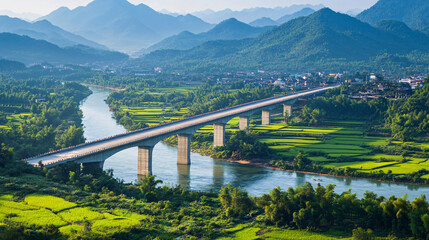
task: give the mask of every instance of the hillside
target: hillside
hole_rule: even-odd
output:
[[[386,67],[386,69],[394,69],[408,66],[412,64],[425,66],[428,61],[429,45],[429,36],[413,31],[403,24],[396,22],[386,22],[377,28],[347,15],[334,12],[329,9],[325,8],[307,17],[298,18],[264,33],[255,39],[242,41],[219,41],[207,43],[187,51],[158,51],[141,58],[139,63],[148,66],[157,66],[166,67],[176,70],[199,70],[203,71],[220,70],[245,70],[264,69],[284,71],[307,71],[311,69],[334,69],[338,70],[343,69]],[[232,44],[233,48],[228,47]]]
[[[205,42],[215,40],[234,40],[248,38],[253,38],[257,36],[261,33],[266,31],[272,27],[253,27],[249,25],[232,18],[232,19],[225,20],[209,31],[204,33],[198,34],[194,34],[186,31],[174,36],[167,38],[143,51],[147,53],[157,50],[166,49],[176,49],[181,50],[190,49],[199,45]]]
[[[0,58],[3,58],[21,62],[28,64],[33,64],[45,62],[48,62],[52,64],[82,64],[98,62],[106,63],[126,60],[128,56],[124,54],[102,50],[94,49],[86,46],[80,45],[65,48],[61,48],[53,44],[43,40],[36,40],[32,38],[9,33],[0,33]]]
[[[134,5],[125,0],[95,0],[86,6],[77,8],[72,10],[63,7],[40,19],[45,19],[62,28],[107,46],[112,49],[128,52],[133,52],[149,46],[165,38],[184,31],[190,31],[196,33],[207,31],[213,26],[192,15],[180,16],[175,17],[157,12],[144,4]]]
[[[373,24],[383,20],[393,20],[400,21],[406,23],[409,27],[420,30],[428,30],[429,26],[429,1],[425,0],[380,0],[372,7],[364,11],[357,16],[357,18],[363,21]]]
[[[48,41],[61,47],[68,47],[76,45],[84,45],[95,48],[104,49],[108,50],[106,47],[77,35],[66,31],[60,28],[53,25],[48,21],[44,20],[32,23],[16,18],[11,18],[7,16],[0,16],[0,32],[8,32],[20,35],[25,35],[35,39],[44,40]]]

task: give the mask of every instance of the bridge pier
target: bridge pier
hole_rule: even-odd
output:
[[[245,117],[239,117],[239,128],[240,130],[244,130],[249,127],[250,117],[249,117],[243,116]]]
[[[139,146],[138,149],[138,175],[140,176],[144,176],[152,174],[152,162],[153,146]]]
[[[177,164],[180,165],[189,165],[191,164],[190,159],[190,152],[191,134],[178,134],[178,149]]]
[[[262,113],[262,123],[260,124],[265,125],[270,125],[271,123],[271,111],[267,110],[263,110]]]
[[[225,142],[225,125],[227,124],[221,123],[215,123],[214,126],[214,141],[213,146],[216,147],[220,146],[224,146]]]
[[[283,116],[286,117],[286,116],[291,117],[293,115],[292,110],[292,104],[283,104]]]

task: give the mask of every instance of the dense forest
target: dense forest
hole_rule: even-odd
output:
[[[79,102],[91,93],[89,89],[77,83],[63,83],[49,79],[39,79],[17,80],[10,77],[0,76],[0,126],[0,141],[7,148],[13,148],[17,159],[29,157],[52,150],[78,144],[83,142],[83,130],[81,126],[81,114],[79,108]]]

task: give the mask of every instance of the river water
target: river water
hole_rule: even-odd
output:
[[[174,186],[178,184],[187,189],[198,191],[219,191],[220,188],[228,183],[245,188],[252,196],[259,196],[278,186],[284,189],[297,186],[309,181],[314,187],[318,183],[324,186],[328,184],[336,184],[336,192],[341,193],[350,189],[361,198],[366,190],[374,192],[379,195],[388,197],[392,195],[399,196],[407,194],[409,199],[413,199],[423,194],[429,195],[429,186],[422,186],[381,182],[362,179],[357,179],[316,175],[299,173],[268,169],[221,161],[195,153],[191,154],[191,166],[181,166],[176,164],[177,149],[160,142],[155,146],[153,154],[153,173],[167,185]],[[122,126],[116,123],[105,101],[111,91],[103,88],[91,87],[93,94],[82,102],[81,107],[83,114],[84,136],[89,141],[127,132]],[[137,182],[137,148],[132,148],[118,153],[105,161],[104,169],[113,169],[114,176],[128,182]]]

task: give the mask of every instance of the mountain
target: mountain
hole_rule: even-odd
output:
[[[228,40],[249,38],[253,38],[261,33],[267,31],[273,27],[253,27],[249,25],[232,18],[224,21],[214,27],[214,28],[207,32],[198,34],[194,34],[186,31],[174,36],[167,38],[143,51],[142,53],[148,53],[156,50],[165,49],[177,49],[181,50],[190,49],[199,45],[205,42],[215,40]]]
[[[403,23],[392,21],[383,22],[375,27],[344,14],[337,13],[329,9],[325,8],[307,17],[297,18],[264,33],[253,39],[208,42],[187,51],[171,50],[156,51],[138,60],[142,66],[157,66],[176,71],[184,70],[191,71],[239,71],[261,69],[283,71],[307,71],[312,68],[321,70],[332,69],[336,71],[343,69],[373,69],[377,67],[384,69],[392,69],[411,66],[412,64],[425,67],[429,64],[429,36],[410,29]]]
[[[10,72],[22,70],[26,68],[25,64],[24,64],[20,62],[7,60],[5,59],[0,59],[0,72]]]
[[[250,23],[256,20],[264,17],[268,17],[272,19],[277,19],[287,14],[292,14],[305,8],[310,8],[318,10],[324,7],[323,5],[314,5],[306,4],[304,5],[293,5],[289,7],[265,8],[254,8],[244,9],[240,11],[234,11],[230,9],[227,9],[220,11],[204,10],[206,11],[193,12],[192,15],[196,16],[202,19],[207,22],[215,24],[219,23],[227,19],[234,18],[246,23]]]
[[[357,18],[363,21],[373,24],[383,20],[393,20],[400,21],[406,23],[409,27],[420,30],[425,30],[429,28],[429,1],[425,0],[379,0],[375,5],[359,14]]]
[[[18,13],[8,10],[0,10],[0,15],[6,15],[10,17],[13,17],[27,20],[32,21],[40,17],[41,17],[41,15],[33,13],[28,12],[22,13]]]
[[[42,18],[47,20],[64,29],[80,35],[116,50],[127,52],[133,52],[149,46],[165,38],[179,33],[186,30],[191,32],[198,33],[208,30],[213,26],[192,15],[180,16],[175,17],[170,15],[160,13],[143,4],[138,5],[134,5],[125,0],[95,0],[86,6],[80,7],[73,10],[63,7]]]
[[[362,12],[362,9],[361,9],[355,8],[357,9],[351,9],[344,13],[350,16],[355,17],[360,13]]]
[[[53,43],[61,47],[65,47],[77,45],[86,45],[90,47],[102,49],[107,49],[106,47],[77,35],[73,34],[53,25],[49,22],[45,20],[40,21],[33,23],[28,22],[17,18],[11,18],[7,16],[0,16],[0,32],[8,32],[20,35],[26,35],[32,38],[43,40]]]
[[[278,23],[270,18],[266,17],[265,17],[258,19],[248,24],[254,27],[260,27],[273,26],[277,26],[278,24]]]
[[[71,47],[61,48],[53,44],[43,40],[37,40],[26,36],[22,36],[10,33],[0,33],[0,58],[4,58],[10,60],[22,62],[26,64],[33,64],[45,62],[48,62],[52,64],[84,64],[97,62],[104,63],[123,61],[128,59],[127,55],[121,53],[95,49],[82,45],[78,45]]]
[[[285,23],[293,19],[295,19],[299,17],[308,16],[314,13],[316,11],[311,8],[305,8],[301,10],[292,14],[288,15],[286,15],[278,19],[277,22],[280,25]]]

